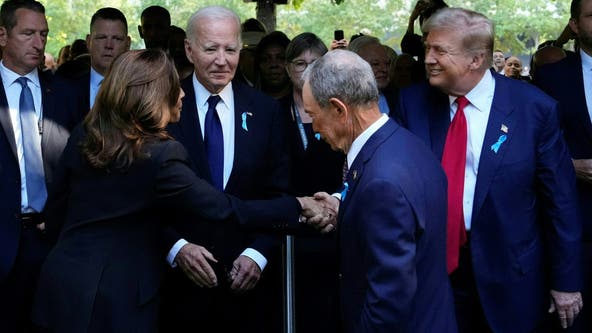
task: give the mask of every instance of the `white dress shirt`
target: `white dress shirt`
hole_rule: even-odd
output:
[[[20,96],[22,89],[21,84],[15,81],[22,76],[5,67],[3,62],[0,62],[0,73],[4,89],[7,99],[9,113],[15,138],[20,175],[21,185],[21,213],[28,213],[32,211],[26,211],[26,207],[28,207],[27,182],[25,168],[25,162],[20,117],[19,110]],[[28,85],[32,93],[36,116],[39,127],[39,131],[34,131],[41,141],[42,121],[38,121],[42,118],[42,97],[40,82],[37,69],[34,69],[33,71],[24,76],[28,78]]]
[[[218,94],[222,100],[217,104],[216,111],[217,111],[221,122],[224,142],[224,161],[223,184],[225,189],[229,178],[232,171],[234,156],[235,128],[234,97],[231,82]],[[208,110],[208,99],[212,94],[199,82],[193,73],[193,85],[196,98],[196,103],[201,131],[202,139],[204,138],[204,130],[205,117]],[[262,271],[266,268],[267,260],[259,251],[251,248],[247,248],[240,254],[246,256],[254,260]],[[179,239],[171,249],[167,256],[167,260],[173,267],[175,266],[174,259],[179,251],[188,242],[184,239]]]
[[[472,210],[479,165],[480,157],[483,145],[495,89],[495,81],[490,71],[488,70],[476,86],[465,96],[470,103],[464,109],[468,129],[465,173],[463,197],[463,209],[466,231],[471,229]],[[450,118],[453,119],[457,109],[456,96],[449,96],[450,108]]]
[[[582,50],[580,48],[580,52],[582,63],[582,68],[584,87],[585,96],[586,104],[590,119],[592,120],[592,57]]]
[[[90,74],[90,83],[89,90],[90,88],[89,100],[89,107],[92,108],[94,104],[99,88],[104,78],[101,74],[99,74],[91,65]]]
[[[347,154],[348,169],[350,169],[357,156],[365,144],[372,135],[377,131],[387,122],[389,118],[386,114],[382,114],[382,116],[366,129],[353,141]]]

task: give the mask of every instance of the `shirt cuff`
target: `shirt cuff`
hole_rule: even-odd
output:
[[[246,256],[253,260],[259,267],[261,271],[263,271],[267,264],[267,259],[258,251],[252,248],[247,248],[240,254]]]
[[[337,198],[337,199],[341,201],[341,193],[335,192],[337,193],[333,193],[332,196]]]
[[[178,253],[181,249],[182,247],[188,243],[185,239],[179,239],[172,247],[168,253],[166,259],[170,266],[174,268],[177,266],[175,259]]]

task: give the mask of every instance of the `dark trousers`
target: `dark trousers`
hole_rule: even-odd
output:
[[[488,333],[492,332],[488,324],[480,302],[474,278],[470,250],[470,245],[466,245],[461,248],[459,262],[459,267],[450,276],[451,283],[454,295],[456,315],[459,333]]]
[[[275,332],[269,330],[270,319],[267,305],[264,301],[264,276],[254,289],[241,295],[230,291],[228,284],[222,282],[220,276],[218,278],[219,286],[212,288],[200,288],[187,278],[178,268],[173,273],[167,275],[162,290],[160,317],[160,332],[184,332],[189,328],[197,332],[209,333],[224,332],[239,332],[252,333]],[[275,309],[275,315],[281,318],[281,309]],[[281,294],[281,289],[277,292]]]
[[[35,293],[40,268],[50,248],[50,243],[42,233],[33,227],[29,227],[22,230],[19,245],[18,254],[12,269],[8,276],[0,282],[0,325],[2,332],[11,333],[31,332],[31,314],[32,304]]]

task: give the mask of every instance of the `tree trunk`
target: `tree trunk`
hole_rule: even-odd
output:
[[[258,20],[262,22],[265,26],[268,32],[276,31],[276,4],[271,0],[258,0],[256,7],[256,16]]]

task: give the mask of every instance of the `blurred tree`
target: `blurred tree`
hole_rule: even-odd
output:
[[[343,29],[347,38],[360,32],[377,36],[386,44],[399,51],[399,42],[405,31],[408,18],[416,0],[289,0],[289,5],[277,5],[277,29],[284,32],[291,38],[302,32],[308,31],[313,32],[328,44],[332,39],[334,30]],[[132,48],[142,48],[143,44],[138,35],[137,28],[141,11],[151,5],[159,5],[169,9],[173,24],[185,29],[188,17],[200,7],[214,4],[226,6],[236,11],[242,20],[256,16],[256,2],[245,3],[241,0],[203,0],[198,3],[192,0],[40,0],[46,7],[50,30],[47,48],[48,52],[56,55],[62,46],[70,43],[77,38],[84,38],[89,30],[90,17],[99,8],[109,6],[116,7],[123,11],[128,20],[130,34],[132,38]],[[530,54],[533,50],[524,43],[529,41],[534,44],[534,49],[542,41],[556,38],[567,23],[569,16],[569,1],[511,0],[446,0],[450,6],[470,8],[486,15],[496,23],[496,47],[509,54]]]

